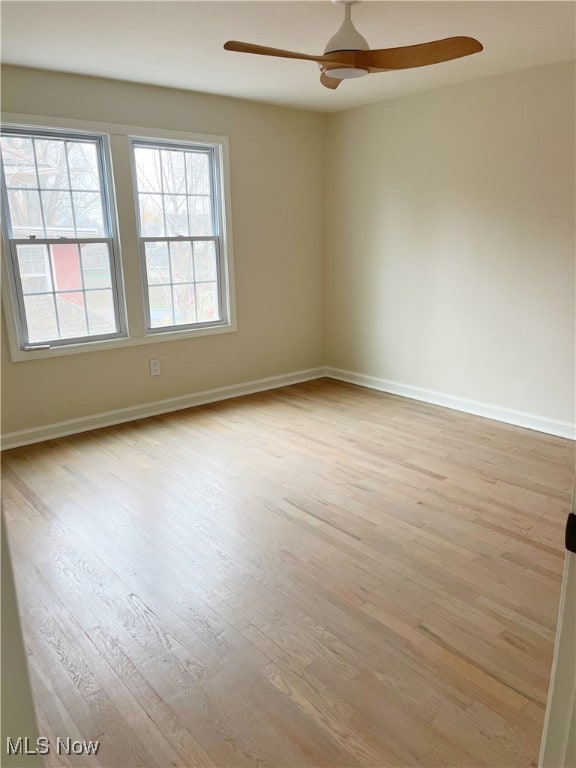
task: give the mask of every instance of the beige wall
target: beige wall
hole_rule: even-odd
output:
[[[82,77],[8,67],[3,69],[2,90],[4,112],[60,117],[229,136],[238,332],[18,363],[10,362],[3,317],[2,340],[3,433],[10,432],[275,375],[301,370],[320,365],[323,355],[323,330],[322,217],[324,116],[318,114],[193,93]],[[138,258],[132,243],[123,242],[123,260],[134,265]],[[161,360],[162,376],[150,378],[147,360],[155,357]]]
[[[238,333],[11,364],[3,326],[2,379],[4,433],[326,364],[400,383],[553,419],[574,421],[574,70],[571,64],[559,64],[462,84],[328,116],[217,97],[132,84],[7,67],[2,78],[4,111],[228,135],[230,148]],[[151,379],[147,370],[150,357],[161,357],[162,375]],[[124,249],[124,259],[135,262],[135,248]]]
[[[327,361],[329,365],[441,393],[560,420],[574,421],[574,264],[575,250],[574,227],[574,64],[566,63],[523,71],[384,102],[330,116],[327,128],[326,216],[327,220]]]

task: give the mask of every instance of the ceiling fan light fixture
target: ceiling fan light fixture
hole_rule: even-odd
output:
[[[335,68],[325,71],[325,76],[341,80],[344,79],[350,79],[362,77],[369,74],[369,70],[367,69],[352,67],[345,68]]]

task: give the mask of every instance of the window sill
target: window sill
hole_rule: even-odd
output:
[[[65,346],[56,346],[51,348],[25,351],[11,345],[11,362],[24,362],[44,358],[49,358],[67,355],[103,351],[112,349],[174,341],[179,341],[204,336],[235,332],[237,329],[235,324],[230,323],[223,325],[215,326],[208,328],[179,330],[162,332],[158,331],[142,336],[123,337],[96,341],[78,343]]]

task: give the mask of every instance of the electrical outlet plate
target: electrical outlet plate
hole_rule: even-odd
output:
[[[150,370],[150,375],[152,376],[156,376],[160,375],[160,360],[156,358],[155,359],[151,359],[149,360]]]

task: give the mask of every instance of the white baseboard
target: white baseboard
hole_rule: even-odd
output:
[[[251,381],[235,385],[212,389],[197,393],[143,404],[50,424],[45,426],[7,433],[1,436],[2,451],[13,448],[78,433],[201,405],[317,379],[324,376],[324,368],[320,367]]]
[[[573,440],[576,440],[576,425],[570,422],[549,418],[453,396],[447,395],[434,391],[395,382],[332,367],[324,368],[327,377],[416,400],[449,408],[498,421]]]
[[[572,440],[576,440],[576,426],[572,423],[490,405],[445,394],[332,367],[318,367],[287,374],[265,378],[177,397],[50,424],[44,426],[7,433],[1,436],[1,449],[5,450],[30,444],[192,407],[291,385],[325,377],[445,407]]]

